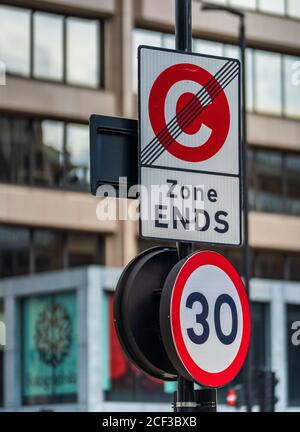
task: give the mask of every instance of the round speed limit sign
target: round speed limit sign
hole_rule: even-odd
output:
[[[218,387],[226,385],[237,375],[243,364],[248,350],[250,335],[250,316],[248,300],[242,280],[231,263],[218,253],[207,251],[195,253],[186,259],[179,262],[172,270],[166,280],[162,294],[160,312],[160,324],[164,344],[170,359],[179,374],[204,386],[213,387]]]

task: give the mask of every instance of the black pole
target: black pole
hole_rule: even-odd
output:
[[[192,28],[191,11],[192,7],[191,0],[175,0],[175,32],[176,48],[177,50],[191,52],[192,50]],[[194,386],[193,382],[187,380],[179,375],[178,380],[176,403],[175,412],[184,412],[191,411],[195,401],[194,392]],[[177,247],[179,260],[180,260],[188,256],[192,251],[192,243],[178,242]]]
[[[247,152],[247,127],[246,92],[246,46],[245,23],[244,14],[240,18],[240,45],[241,53],[242,75],[242,125],[243,167],[243,215],[244,237],[244,244],[242,250],[243,272],[246,291],[248,295],[250,307],[251,307],[250,294],[250,280],[251,258],[251,253],[249,245],[249,232],[248,215],[249,211],[248,188],[248,175]],[[245,400],[248,413],[252,411],[253,389],[252,381],[253,373],[252,367],[253,363],[253,348],[250,340],[250,344],[247,358],[245,364],[244,372]]]
[[[181,51],[185,51],[192,52],[192,7],[191,0],[175,0],[176,4],[175,5],[175,37],[176,49]]]

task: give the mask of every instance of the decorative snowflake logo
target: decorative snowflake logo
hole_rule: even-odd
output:
[[[46,364],[55,367],[61,363],[68,354],[70,349],[72,338],[72,331],[71,320],[69,315],[65,308],[61,305],[54,303],[45,307],[39,315],[35,327],[35,335],[34,337],[37,350],[41,361]]]

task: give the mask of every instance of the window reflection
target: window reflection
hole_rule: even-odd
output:
[[[289,254],[288,258],[288,280],[293,281],[300,281],[300,256],[294,255]]]
[[[99,237],[93,234],[80,234],[70,233],[68,236],[68,267],[75,267],[94,264],[99,264],[103,262],[101,254],[102,250],[101,243]]]
[[[64,126],[62,122],[50,121],[35,121],[35,128],[34,155],[34,167],[33,180],[34,184],[43,186],[57,187],[62,184],[63,174],[63,154]]]
[[[254,58],[255,76],[255,107],[258,111],[271,114],[281,114],[282,110],[281,89],[282,82],[281,75],[281,58],[280,54],[270,53],[272,52],[256,51],[254,52],[255,60]]]
[[[287,2],[287,14],[292,17],[300,18],[300,7],[299,0],[286,0]]]
[[[145,45],[158,47],[162,47],[162,38],[161,33],[154,31],[147,30],[143,29],[135,29],[133,33],[133,53],[132,51],[133,59],[132,57],[133,65],[133,91],[137,92],[138,83],[137,85],[138,70],[137,57],[138,47],[141,45]],[[165,41],[168,42],[167,37],[172,35],[167,35],[163,36],[166,38]],[[174,46],[175,48],[175,41]],[[170,47],[165,47],[168,48]]]
[[[195,52],[202,54],[212,55],[221,56],[223,55],[223,44],[206,40],[199,39],[195,39],[194,42],[194,48]]]
[[[285,0],[275,0],[277,1],[271,0],[258,0],[258,7],[260,11],[270,13],[282,15],[284,15],[285,11]]]
[[[6,6],[0,6],[0,61],[5,63],[8,72],[28,76],[30,72],[30,12],[24,9]]]
[[[34,75],[39,78],[44,78],[60,80],[63,78],[63,18],[59,16],[46,13],[36,12],[34,15]]]
[[[0,181],[12,183],[52,187],[67,187],[78,188],[86,187],[89,181],[89,141],[88,126],[74,123],[67,125],[63,122],[51,120],[41,120],[9,116],[0,116],[0,162],[1,166],[0,175]]]
[[[257,278],[273,279],[282,280],[284,279],[285,271],[285,259],[284,255],[280,254],[263,252],[258,252],[254,254],[253,265],[254,269],[253,276]]]
[[[247,51],[246,49],[246,100],[247,110],[252,111],[253,111],[254,107],[254,79],[253,81],[254,59],[253,51],[252,49],[248,49]]]
[[[265,151],[258,151],[255,155],[255,209],[259,211],[266,211],[278,213],[283,212],[284,206],[282,176],[282,171],[283,167],[282,162],[282,156],[279,152]]]
[[[33,245],[35,261],[34,266],[34,271],[39,272],[62,269],[64,267],[63,258],[64,249],[63,244],[64,239],[62,233],[48,230],[34,230],[34,237]]]
[[[4,226],[0,226],[0,278],[23,275],[22,274],[29,274],[29,259],[30,237],[29,229]]]
[[[175,35],[171,34],[162,34],[162,47],[165,48],[171,49],[175,49]]]
[[[286,191],[287,211],[289,214],[296,215],[300,215],[300,155],[287,155],[285,161],[286,183]]]
[[[65,164],[66,166],[66,180],[69,185],[74,186],[80,186],[87,187],[89,180],[89,131],[87,126],[75,124],[68,124],[67,127],[66,160]]]
[[[67,18],[67,82],[73,84],[97,87],[100,83],[100,71],[98,47],[100,42],[100,34],[98,21],[94,21],[77,18]]]
[[[244,8],[248,9],[252,9],[252,10],[256,8],[256,0],[229,0],[229,5],[231,6]]]
[[[106,364],[107,376],[103,379],[105,394],[105,399],[108,401],[145,402],[161,402],[170,403],[172,395],[166,392],[166,387],[163,382],[149,376],[133,365],[127,358],[121,346],[116,333],[113,317],[113,295],[106,295],[104,315],[106,318],[104,339],[108,342],[104,349],[108,352],[107,365]]]
[[[28,184],[30,179],[30,145],[33,139],[33,130],[32,121],[27,119],[15,118],[4,116],[0,116],[0,164],[1,168],[0,173],[0,181],[24,184]]]
[[[231,58],[240,59],[240,49],[238,46],[230,45],[225,45],[224,48],[224,56]]]

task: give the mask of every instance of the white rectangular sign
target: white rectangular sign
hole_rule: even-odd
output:
[[[141,46],[139,52],[139,168],[141,190],[140,199],[141,212],[140,221],[140,236],[149,238],[234,245],[241,245],[241,175],[240,134],[240,62],[235,59],[187,53]]]

